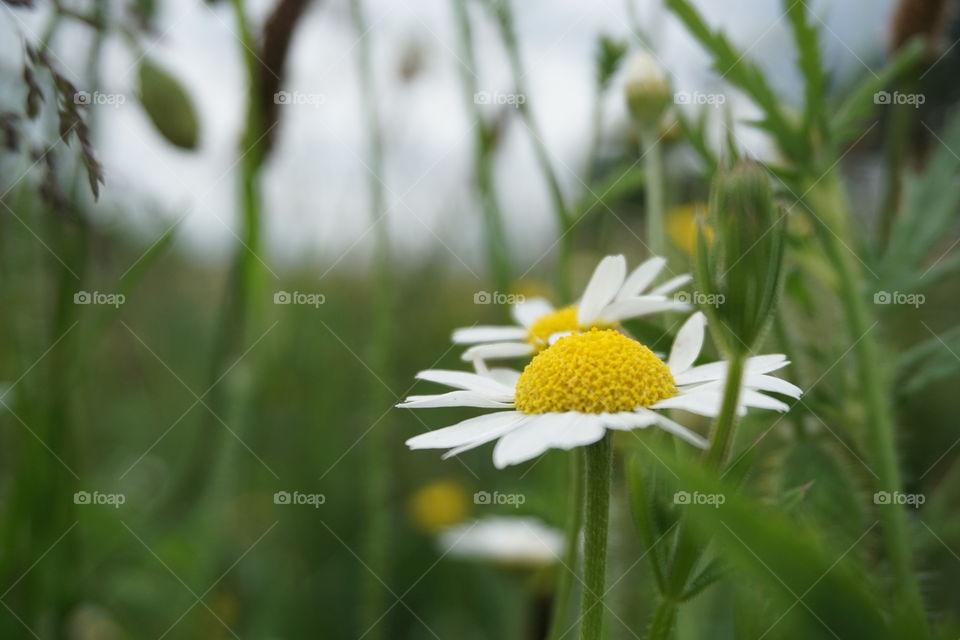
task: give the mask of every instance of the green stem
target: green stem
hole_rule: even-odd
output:
[[[567,520],[565,530],[565,550],[562,567],[558,569],[558,579],[548,636],[549,640],[558,640],[567,634],[566,623],[569,617],[569,607],[574,579],[577,575],[579,552],[579,541],[583,520],[584,495],[583,478],[583,468],[584,462],[581,449],[577,448],[570,452],[569,459],[567,507]]]
[[[477,68],[474,49],[473,33],[466,5],[467,0],[452,0],[460,34],[460,68],[465,101],[470,117],[475,123],[475,176],[476,186],[481,202],[488,256],[498,289],[504,292],[508,291],[512,280],[512,270],[503,219],[493,180],[493,155],[496,143],[496,135],[492,126],[488,124],[477,100],[478,91],[477,78],[473,70]]]
[[[368,187],[370,195],[370,215],[376,230],[373,265],[374,289],[372,316],[374,325],[370,345],[368,363],[371,368],[389,379],[389,356],[392,342],[391,323],[391,298],[390,247],[385,205],[384,187],[380,178],[384,165],[384,129],[377,107],[377,94],[372,68],[369,38],[364,37],[368,29],[361,0],[351,0],[350,7],[354,29],[360,43],[357,51],[369,140],[369,164],[371,169]],[[388,580],[388,540],[390,521],[388,474],[389,457],[388,443],[385,437],[389,432],[388,425],[378,423],[364,441],[366,489],[364,495],[367,517],[364,543],[366,563],[370,570],[366,572],[362,593],[362,627],[370,630],[371,640],[385,637],[386,625],[379,624],[385,609],[386,588],[380,580]],[[371,420],[376,420],[384,405],[390,402],[383,386],[378,379],[370,391]]]
[[[560,254],[558,278],[558,293],[562,299],[568,300],[571,295],[572,264],[574,244],[572,215],[567,205],[555,170],[550,159],[544,140],[530,106],[530,96],[524,80],[526,76],[521,61],[509,0],[502,0],[496,7],[499,28],[509,61],[513,83],[518,97],[517,108],[530,136],[536,159],[546,182],[559,228]]]
[[[643,158],[645,173],[646,219],[647,223],[646,234],[648,247],[652,255],[664,256],[666,248],[664,229],[665,201],[665,176],[662,146],[653,131],[642,135],[643,140],[649,141],[643,153]]]
[[[742,352],[736,351],[729,356],[728,369],[720,411],[714,424],[709,448],[705,456],[705,461],[708,467],[719,470],[725,462],[732,444],[737,418],[737,407],[740,393],[740,389],[744,368],[744,356]]]
[[[664,598],[660,602],[654,612],[648,632],[647,636],[648,640],[669,640],[672,636],[675,625],[678,606],[675,600],[668,598]]]
[[[873,468],[877,477],[876,490],[891,493],[901,491],[902,481],[896,455],[894,427],[886,382],[870,312],[866,303],[864,282],[854,255],[838,234],[849,237],[844,225],[847,205],[839,180],[834,173],[822,181],[820,186],[809,193],[808,206],[819,214],[814,217],[821,240],[830,259],[837,271],[848,330],[856,358],[857,373],[862,389],[866,412],[867,439],[872,447]],[[912,564],[912,556],[904,507],[885,505],[878,508],[897,595],[914,626],[923,632],[917,637],[926,637],[928,633],[922,598]],[[834,221],[837,229],[831,229],[821,220]]]
[[[581,601],[581,640],[601,640],[605,606],[603,600],[606,587],[606,559],[608,532],[610,489],[612,470],[612,444],[609,432],[597,443],[586,448],[585,481],[584,574],[584,584]]]

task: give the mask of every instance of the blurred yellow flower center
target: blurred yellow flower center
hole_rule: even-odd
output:
[[[574,411],[584,413],[612,413],[633,410],[638,407],[648,407],[677,393],[673,377],[667,365],[658,358],[645,346],[614,330],[596,328],[584,333],[562,337],[553,345],[536,355],[523,371],[516,385],[515,409],[528,414]]]
[[[410,499],[408,507],[410,515],[417,529],[426,534],[435,534],[464,520],[468,512],[467,496],[465,491],[458,483],[447,480],[441,480],[425,486],[416,491]]]
[[[539,350],[549,346],[549,340],[552,335],[559,333],[579,331],[590,327],[580,327],[577,318],[578,309],[574,304],[557,310],[540,318],[530,326],[527,340]],[[614,324],[604,323],[594,323],[591,327],[610,328]]]

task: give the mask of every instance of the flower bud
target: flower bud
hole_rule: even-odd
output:
[[[628,61],[626,69],[625,95],[628,108],[636,124],[644,134],[657,131],[665,113],[672,100],[672,94],[669,79],[653,56],[645,52],[638,52]]]
[[[720,345],[728,352],[746,353],[756,346],[773,313],[779,288],[785,233],[782,209],[775,203],[769,177],[761,164],[746,159],[729,168],[720,168],[713,180],[709,213],[713,234],[712,243],[708,240],[702,220],[699,225],[697,271],[698,284],[707,298],[718,303],[704,308]]]

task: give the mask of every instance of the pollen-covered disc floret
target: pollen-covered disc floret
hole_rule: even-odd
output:
[[[587,327],[581,327],[578,321],[578,309],[574,304],[557,310],[544,315],[534,322],[529,328],[528,341],[539,350],[548,347],[551,336],[569,332],[574,332],[594,327],[601,328],[610,328],[615,325],[611,323],[596,322]]]
[[[538,354],[525,368],[516,384],[515,406],[518,411],[527,414],[574,411],[593,414],[631,411],[639,407],[647,407],[678,394],[670,368],[645,346],[614,330],[593,328],[588,332],[560,338],[554,345]]]

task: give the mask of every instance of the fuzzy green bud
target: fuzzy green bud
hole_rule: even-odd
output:
[[[745,159],[732,167],[719,169],[712,183],[709,215],[714,233],[712,242],[708,240],[702,224],[698,236],[697,279],[705,299],[715,303],[704,308],[718,341],[728,353],[747,353],[757,345],[774,311],[779,288],[785,236],[784,214],[774,198],[769,176],[761,164]]]
[[[673,100],[673,96],[669,79],[662,68],[653,56],[646,52],[640,52],[633,55],[627,63],[625,78],[625,95],[627,106],[634,121],[644,135],[657,131],[665,113]]]

